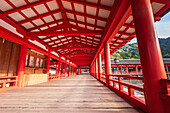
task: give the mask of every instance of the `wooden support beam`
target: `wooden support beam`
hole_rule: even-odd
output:
[[[76,49],[77,50],[88,49],[86,50],[97,49],[94,47],[55,47],[50,49],[55,50],[60,50],[58,49],[67,50],[71,50]]]
[[[68,9],[64,9],[63,12],[71,13],[72,14],[82,16],[89,17],[90,18],[99,20],[107,22],[107,18],[100,17],[92,15],[79,12],[70,10]]]
[[[61,19],[57,20],[47,23],[41,25],[31,28],[30,28],[26,31],[30,31],[42,28],[43,27],[47,26],[58,23],[58,22],[62,22],[63,20],[64,19]]]
[[[84,35],[102,35],[103,33],[103,31],[99,30],[86,30],[82,31],[49,31],[45,32],[47,31],[39,32],[28,32],[26,33],[28,37],[29,36],[33,36],[31,37],[36,36],[69,36]]]
[[[6,11],[3,13],[1,14],[6,15],[16,12],[29,8],[42,4],[53,0],[41,0],[39,1],[38,1],[25,5],[18,7],[17,8]]]
[[[50,12],[44,13],[40,15],[29,18],[18,22],[17,24],[20,25],[25,23],[30,22],[37,19],[51,15],[58,13],[62,12],[60,11],[62,10],[57,9],[55,10],[54,10]]]
[[[155,2],[163,4],[170,5],[170,0],[152,0],[150,1]]]
[[[107,10],[111,10],[112,8],[113,7],[109,6],[98,4],[91,2],[86,1],[85,4],[85,5],[93,7]],[[83,2],[79,0],[63,0],[66,1],[79,4],[84,5],[84,2]]]

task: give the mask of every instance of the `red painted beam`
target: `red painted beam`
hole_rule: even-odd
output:
[[[50,49],[55,50],[60,50],[58,49],[66,50],[70,50],[77,49],[75,50],[87,49],[87,50],[96,49],[95,47],[55,47]]]
[[[155,2],[163,4],[170,5],[170,0],[152,0],[150,1]]]
[[[78,15],[91,18],[103,21],[107,22],[107,18],[100,17],[88,14],[84,14],[84,13],[73,11],[68,9],[64,9],[63,11],[69,13],[76,15]]]
[[[64,56],[75,56],[73,57],[77,56],[81,56],[79,57],[84,56],[93,57],[95,55],[93,54],[68,54]]]
[[[117,10],[113,15],[112,19],[110,20],[110,24],[108,28],[105,31],[103,37],[103,39],[101,39],[101,43],[95,56],[92,63],[95,61],[95,57],[96,59],[98,54],[99,54],[103,47],[104,42],[110,42],[112,39],[120,29],[123,25],[131,13],[131,9],[130,6],[131,0],[124,0],[120,1],[118,0],[118,3],[116,4],[120,4],[115,6],[116,8],[117,6]]]
[[[13,22],[9,19],[4,16],[5,15],[0,14],[0,19],[1,19],[12,26],[16,28],[17,32],[18,32],[23,35],[25,35],[26,31],[22,28]]]
[[[107,10],[111,10],[112,8],[112,7],[104,5],[94,3],[86,1],[85,4],[86,6],[90,6],[93,7]],[[66,1],[79,4],[84,5],[84,2],[83,2],[79,0],[63,0]]]
[[[125,22],[123,26],[130,27],[131,28],[135,28],[135,26],[131,24],[126,23]]]
[[[78,23],[92,27],[95,27],[100,29],[104,29],[104,27],[92,24],[80,21],[71,19],[67,19],[71,22],[73,22]]]
[[[154,20],[156,17],[160,17],[160,15],[170,8],[170,5],[165,5],[164,7],[157,12],[154,16],[155,17]]]
[[[66,13],[61,13],[62,16],[64,21],[63,22],[64,24],[68,24],[67,16]],[[61,0],[56,0],[56,1],[58,5],[60,10],[63,10],[64,8],[62,3]],[[64,31],[68,31],[66,26],[64,26]]]
[[[30,22],[37,19],[51,15],[61,12],[62,11],[58,9],[50,12],[49,12],[36,16],[23,20],[18,22],[17,24],[20,25],[25,23]]]
[[[42,28],[43,27],[44,27],[55,24],[59,22],[62,22],[64,20],[62,19],[58,20],[57,20],[47,23],[41,25],[28,29],[28,31],[30,31]]]
[[[54,31],[64,28],[66,26],[63,24],[59,24],[59,25],[52,27],[49,28],[42,31]]]
[[[85,30],[87,31],[83,30],[85,31],[54,31],[56,32],[52,31],[49,31],[45,32],[47,31],[39,32],[28,32],[26,33],[28,37],[29,36],[69,36],[84,35],[102,35],[103,33],[103,31],[99,30]]]
[[[1,14],[6,15],[7,15],[12,13],[20,11],[25,9],[39,5],[47,2],[51,1],[53,0],[39,0],[41,1],[34,2],[23,6],[17,7],[17,8],[6,11],[3,13]]]
[[[87,40],[99,43],[99,41],[94,40],[83,37],[79,36],[75,36],[75,37],[79,37],[78,38]],[[88,41],[88,43],[89,43],[89,42]]]
[[[119,31],[118,33],[122,35],[132,36],[133,37],[137,35],[125,32]]]

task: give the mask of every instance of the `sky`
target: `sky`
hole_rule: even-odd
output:
[[[156,31],[157,31],[158,38],[166,38],[170,37],[170,12],[168,13],[162,17],[160,21],[155,22]],[[136,40],[138,39],[134,38],[128,43],[132,44],[130,43],[135,43],[138,41]]]
[[[170,37],[170,12],[168,13],[161,18],[161,20],[156,22],[155,25],[157,33],[159,38],[165,38]]]

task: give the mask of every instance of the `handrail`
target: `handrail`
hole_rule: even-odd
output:
[[[10,88],[17,87],[18,77],[19,76],[1,76],[0,79],[1,79],[0,82],[1,85],[0,90],[1,91],[5,90]],[[9,84],[9,86],[5,86],[8,84]],[[12,83],[14,84],[11,84]]]
[[[118,74],[114,75],[116,74],[111,74],[108,76],[112,76],[125,78],[138,80],[143,80],[143,77],[135,77],[127,75]]]
[[[144,100],[140,98],[135,95],[135,90],[137,90],[141,92],[144,92],[144,90],[143,86],[141,86],[130,83],[122,81],[122,78],[137,80],[141,80],[143,83],[143,77],[138,77],[130,76],[127,74],[111,74],[107,75],[109,76],[109,88],[113,89],[115,91],[133,103],[145,111],[146,111],[146,107],[145,100]],[[104,83],[105,85],[106,83],[105,73],[100,73],[100,81]],[[125,86],[129,89],[126,90],[128,90],[127,92],[123,90],[123,86]],[[118,84],[119,87],[118,88],[116,84]],[[116,79],[117,77],[119,79]],[[116,78],[114,78],[115,76]]]

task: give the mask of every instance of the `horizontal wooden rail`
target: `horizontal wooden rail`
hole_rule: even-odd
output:
[[[130,101],[145,111],[147,111],[146,107],[145,100],[140,98],[135,95],[135,90],[140,91],[138,92],[143,92],[144,94],[144,90],[143,86],[141,86],[134,84],[126,82],[125,82],[121,79],[124,78],[124,80],[129,79],[135,80],[139,80],[139,81],[143,82],[143,77],[138,77],[126,74],[110,74],[109,77],[109,88],[115,91],[119,94],[124,97],[128,100]],[[100,81],[104,84],[106,84],[106,77],[105,73],[100,73]],[[92,73],[92,74],[95,78],[96,73]],[[124,91],[124,88],[127,87],[127,91]],[[123,87],[124,86],[126,87]]]
[[[49,74],[49,80],[59,79],[59,78],[58,74]]]
[[[110,74],[109,77],[109,87],[114,90],[121,95],[136,105],[145,111],[146,111],[146,107],[145,102],[144,100],[136,96],[135,95],[135,90],[137,90],[144,93],[144,89],[143,86],[141,86],[130,83],[122,81],[122,78],[137,80],[139,80],[143,81],[143,77],[137,77],[126,75],[118,75]],[[125,86],[129,89],[128,90],[127,92],[125,91],[124,91],[123,86]],[[117,86],[116,84],[118,84],[118,88]],[[114,78],[115,77],[117,78]]]
[[[126,75],[121,75],[123,74],[119,75],[121,74],[114,75],[116,74],[112,75],[114,74],[108,76],[119,77],[130,79],[141,80],[143,80],[143,77],[137,77]]]
[[[1,76],[0,79],[0,91],[2,91],[10,89],[17,87],[18,77],[19,76]]]

